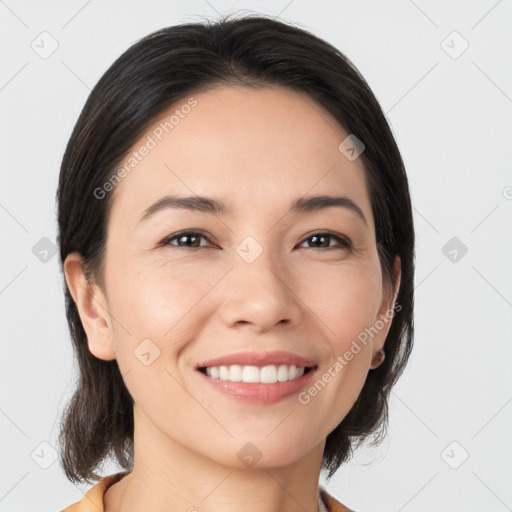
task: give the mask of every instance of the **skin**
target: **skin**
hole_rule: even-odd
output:
[[[194,368],[199,362],[233,352],[287,350],[316,361],[318,377],[393,305],[400,282],[400,260],[395,260],[394,289],[385,290],[376,246],[374,221],[361,158],[350,162],[337,148],[347,135],[329,114],[303,95],[281,88],[221,87],[194,95],[199,104],[117,185],[108,225],[104,290],[95,285],[87,289],[79,254],[69,254],[64,265],[66,279],[83,324],[91,353],[103,360],[116,359],[134,403],[134,470],[105,493],[105,511],[179,510],[224,511],[316,511],[319,474],[326,437],[347,414],[359,394],[390,328],[389,321],[306,406],[294,395],[271,405],[243,403],[214,390]],[[218,215],[174,209],[166,209],[139,223],[145,209],[166,194],[213,196],[233,209],[229,215]],[[286,214],[292,201],[305,195],[346,195],[362,209],[368,225],[349,209],[333,207],[313,212]],[[190,250],[177,244],[159,246],[159,242],[184,229],[204,229],[200,249]],[[264,251],[250,264],[236,253],[236,248],[247,236],[252,236]],[[149,366],[143,365],[133,352],[148,337],[161,353]],[[243,465],[236,453],[249,441],[261,451],[261,458],[252,469]],[[333,231],[352,240],[353,249],[342,247],[335,238],[327,238],[324,249],[311,242],[311,234]],[[133,147],[138,148],[170,112],[166,112]]]

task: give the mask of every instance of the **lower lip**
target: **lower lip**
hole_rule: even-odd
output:
[[[233,382],[209,377],[201,372],[197,371],[207,382],[217,390],[236,399],[246,402],[257,404],[263,404],[267,405],[276,403],[290,396],[300,392],[304,388],[315,372],[315,369],[311,369],[308,373],[297,379],[290,381],[272,383],[272,384],[255,383]]]

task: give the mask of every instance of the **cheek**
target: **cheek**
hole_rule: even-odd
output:
[[[382,290],[380,268],[373,265],[346,265],[336,271],[331,271],[326,275],[320,275],[316,283],[322,286],[309,286],[303,289],[305,301],[320,319],[326,346],[326,363],[320,370],[316,379],[303,397],[302,403],[307,403],[315,412],[314,417],[329,418],[326,425],[319,424],[318,428],[327,429],[327,433],[333,429],[349,411],[359,395],[367,376],[372,356],[371,338],[367,334],[370,327],[374,324],[382,297]]]
[[[210,275],[209,279],[204,279],[199,275],[184,268],[163,263],[154,263],[150,262],[139,266],[127,264],[125,270],[120,266],[112,269],[109,275],[112,291],[112,313],[122,318],[127,325],[128,329],[146,337],[153,336],[157,339],[161,338],[184,318],[194,305],[211,287],[214,276]]]
[[[219,278],[211,273],[208,278],[197,277],[193,278],[189,272],[173,270],[168,266],[162,266],[158,268],[145,268],[132,271],[118,267],[108,274],[110,287],[109,306],[113,321],[114,340],[117,360],[123,375],[134,366],[138,368],[141,362],[141,354],[150,353],[144,359],[154,360],[150,367],[158,367],[164,364],[169,368],[175,365],[181,352],[190,340],[199,335],[210,316],[203,311],[208,302],[203,300]]]
[[[191,291],[184,278],[173,276],[172,280],[161,279],[162,275],[157,272],[139,272],[131,275],[112,297],[113,309],[116,320],[113,325],[116,359],[125,383],[135,403],[159,414],[169,411],[163,401],[172,398],[173,409],[187,406],[182,387],[178,384],[182,379],[177,373],[177,360],[190,339],[195,335],[195,329],[201,329],[200,322],[191,323],[188,316],[204,291],[200,290]]]
[[[314,312],[323,323],[325,333],[329,340],[333,357],[343,353],[358,336],[373,324],[380,306],[382,298],[382,288],[380,268],[370,264],[363,264],[359,263],[351,265],[347,264],[338,268],[327,269],[322,273],[317,273],[315,280],[303,283],[300,298],[304,297],[304,301]]]

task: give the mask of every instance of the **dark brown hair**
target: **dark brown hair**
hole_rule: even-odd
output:
[[[245,85],[250,87],[281,86],[302,93],[332,115],[347,133],[356,135],[365,145],[362,159],[376,227],[376,239],[385,288],[389,291],[395,255],[401,258],[401,283],[396,303],[401,306],[395,313],[385,344],[386,357],[381,366],[369,372],[359,397],[345,418],[327,437],[323,463],[329,478],[352,454],[355,447],[370,437],[376,444],[384,437],[388,422],[388,401],[391,389],[404,370],[413,345],[414,229],[408,182],[402,159],[385,116],[369,86],[348,58],[327,42],[298,27],[261,15],[227,16],[215,22],[192,23],[164,28],[141,39],[120,56],[101,78],[90,94],[75,126],[63,157],[57,194],[58,212],[58,241],[62,265],[69,253],[77,251],[82,257],[89,281],[104,286],[102,266],[112,192],[100,201],[94,192],[109,180],[133,145],[157,117],[186,96],[219,85]],[[59,438],[60,462],[67,477],[74,482],[98,480],[101,476],[94,472],[107,457],[112,457],[125,469],[133,468],[133,401],[124,383],[116,361],[102,361],[89,352],[85,331],[66,284],[64,284],[67,317],[77,359],[79,375],[76,389],[62,416]]]

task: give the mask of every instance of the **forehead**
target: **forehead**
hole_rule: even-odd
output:
[[[360,206],[367,214],[370,209],[366,188],[364,168],[360,158],[349,161],[337,147],[348,135],[328,113],[305,95],[280,87],[258,88],[222,86],[186,97],[160,116],[139,139],[123,162],[128,171],[114,191],[112,221],[117,217],[125,222],[136,222],[145,208],[165,194],[201,195],[215,197],[242,214],[245,209],[269,210],[276,204],[279,212],[293,200],[303,195],[341,193],[358,200]]]

